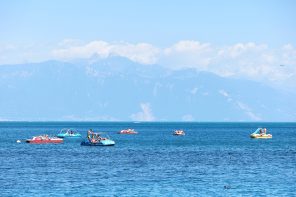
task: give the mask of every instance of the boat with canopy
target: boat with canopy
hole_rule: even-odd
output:
[[[251,138],[266,139],[272,138],[272,135],[271,134],[267,134],[267,129],[265,128],[258,128],[255,132],[250,135]]]
[[[111,140],[109,136],[102,133],[100,132],[99,134],[98,132],[96,133],[91,130],[90,129],[87,133],[87,139],[80,144],[83,146],[114,146],[115,144],[116,143],[112,140]]]
[[[57,136],[57,137],[62,138],[81,138],[81,134],[74,129],[69,128],[66,128],[62,129],[58,135]]]

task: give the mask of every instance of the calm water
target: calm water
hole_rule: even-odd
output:
[[[29,123],[1,122],[0,127],[0,196],[290,196],[296,196],[296,123],[79,123],[59,122]],[[105,131],[117,144],[113,147],[81,147],[79,141],[66,140],[64,144],[52,145],[35,145],[23,143],[17,144],[15,140],[29,138],[35,135],[46,133],[54,135],[58,133],[60,129],[69,127],[75,128],[85,136],[89,128],[99,131]],[[273,139],[263,140],[250,139],[249,134],[261,126],[266,127],[273,135]],[[120,135],[115,133],[124,128],[133,128],[139,131],[139,135]],[[184,129],[187,136],[172,136],[173,129]]]

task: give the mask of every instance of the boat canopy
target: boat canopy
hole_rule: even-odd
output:
[[[108,136],[106,132],[102,132],[98,131],[94,132],[96,131],[91,130],[91,134],[90,132],[89,135],[100,136]]]
[[[263,129],[262,128],[258,128],[253,134],[259,134],[261,129],[262,132]]]
[[[65,128],[61,130],[60,133],[63,134],[76,134],[79,132],[77,130],[70,128]]]

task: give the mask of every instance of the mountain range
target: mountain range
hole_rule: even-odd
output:
[[[79,59],[68,62],[56,61],[48,61],[37,63],[29,63],[13,65],[0,65],[0,120],[5,121],[15,120],[20,121],[296,121],[296,95],[255,81],[232,78],[221,77],[209,72],[202,72],[192,69],[184,69],[174,70],[157,65],[143,65],[121,57],[114,56],[102,59],[97,57],[86,59]]]

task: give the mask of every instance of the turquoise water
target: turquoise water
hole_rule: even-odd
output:
[[[0,190],[1,196],[296,196],[296,123],[113,123],[47,122],[38,123],[30,122],[0,122]],[[75,128],[85,136],[88,129],[106,132],[117,144],[113,147],[82,147],[79,140],[66,140],[64,144],[49,145],[38,145],[22,143],[16,143],[16,139],[24,139],[40,134],[50,134],[55,135],[63,128]],[[255,131],[257,127],[266,127],[273,135],[273,139],[263,140],[250,139],[249,134]],[[118,135],[118,131],[126,128],[133,128],[138,131],[139,135]],[[176,129],[185,129],[186,136],[173,136],[172,132]]]

